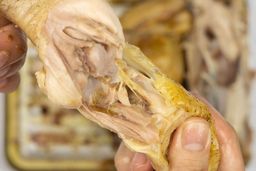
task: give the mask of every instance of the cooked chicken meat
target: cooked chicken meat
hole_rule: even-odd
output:
[[[118,19],[108,4],[101,0],[18,0],[1,0],[0,9],[27,34],[30,39],[35,43],[44,66],[42,70],[36,74],[39,86],[52,101],[65,107],[78,109],[85,117],[118,134],[130,149],[146,154],[152,161],[153,167],[158,171],[168,171],[168,165],[166,154],[171,135],[178,126],[187,119],[194,116],[202,117],[210,123],[212,140],[209,171],[217,170],[219,159],[219,149],[211,116],[206,106],[160,72],[142,53],[139,49],[125,42],[122,29]]]

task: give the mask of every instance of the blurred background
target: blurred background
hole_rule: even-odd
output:
[[[183,85],[187,89],[204,97],[214,106],[218,109],[237,131],[246,164],[248,171],[256,171],[256,123],[256,81],[255,77],[256,65],[256,19],[256,1],[252,0],[109,0],[118,15],[123,26],[127,41],[138,46],[166,75]],[[29,43],[26,63],[21,72],[22,78],[19,90],[7,96],[0,95],[0,171],[27,170],[70,170],[74,171],[83,170],[90,170],[105,171],[114,170],[113,158],[120,141],[114,134],[101,128],[82,117],[77,111],[62,109],[50,102],[38,89],[34,74],[42,65],[37,58],[37,54],[32,44]]]

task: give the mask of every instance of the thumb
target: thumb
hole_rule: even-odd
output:
[[[169,154],[169,158],[171,171],[180,171],[184,170],[188,171],[201,170],[208,170],[208,164],[210,149],[211,138],[210,133],[209,125],[205,120],[197,118],[192,118],[187,121],[180,126],[176,131],[170,145]]]

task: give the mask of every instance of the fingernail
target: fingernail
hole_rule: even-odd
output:
[[[184,126],[182,134],[182,143],[183,149],[187,150],[188,151],[200,151],[204,150],[207,144],[209,137],[210,139],[209,132],[209,124],[208,126],[207,122],[202,122],[199,121],[195,122],[191,122]]]
[[[1,68],[7,64],[8,60],[8,53],[5,51],[0,51],[0,68]]]
[[[148,160],[147,159],[145,155],[141,153],[136,153],[133,159],[132,163],[134,167],[136,167],[146,164]]]

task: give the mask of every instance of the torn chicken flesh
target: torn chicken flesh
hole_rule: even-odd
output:
[[[39,0],[35,1],[25,0],[1,0],[0,9],[28,35],[38,48],[39,55],[44,65],[43,69],[36,74],[39,86],[52,101],[65,107],[77,109],[87,118],[112,131],[117,133],[127,146],[132,150],[146,154],[152,161],[153,167],[158,171],[169,171],[166,155],[171,135],[178,126],[187,119],[194,116],[202,117],[210,123],[212,140],[209,171],[217,170],[219,159],[219,148],[210,114],[206,106],[187,92],[183,88],[167,78],[146,58],[138,48],[125,43],[122,28],[117,18],[108,4],[101,0]]]

